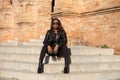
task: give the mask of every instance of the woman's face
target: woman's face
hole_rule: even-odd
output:
[[[58,24],[59,24],[57,20],[54,20],[53,23],[53,27],[54,29],[58,29]]]

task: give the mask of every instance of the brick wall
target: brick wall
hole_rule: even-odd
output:
[[[70,45],[82,45],[93,46],[100,47],[105,44],[111,48],[114,48],[115,50],[115,54],[120,54],[120,27],[119,29],[120,22],[119,18],[120,14],[120,9],[119,4],[120,6],[120,1],[118,0],[98,0],[65,0],[67,1],[62,0],[57,2],[56,1],[55,11],[53,16],[58,17],[62,20],[63,25],[66,30],[68,34],[68,40],[70,43]],[[60,2],[62,3],[59,3]]]
[[[0,42],[2,42],[6,41],[10,39],[14,39],[15,35],[14,21],[14,16],[11,3],[9,2],[7,1],[9,0],[0,0]]]
[[[32,38],[36,38],[35,39],[39,38],[44,35],[47,29],[49,29],[50,25],[51,17],[51,0],[12,0],[12,5],[10,1],[11,0],[0,0],[1,4],[0,2],[0,27],[1,33],[0,42],[4,42],[8,40],[15,40],[16,38],[19,39],[20,42],[24,42],[28,41]]]
[[[120,29],[119,25],[120,25],[119,17],[120,19],[119,15],[120,17],[120,12],[116,12],[116,13],[105,14],[101,15],[97,15],[95,16],[82,18],[81,23],[82,23],[84,27],[81,28],[82,33],[82,37],[83,41],[86,45],[99,46],[106,44],[110,47],[117,49],[115,50],[120,49]]]
[[[80,13],[92,11],[97,10],[108,8],[115,7],[116,6],[120,6],[120,1],[118,0],[56,0],[55,12],[67,12]]]
[[[120,20],[120,9],[119,4],[120,6],[120,1],[118,0],[55,0],[55,4],[53,16],[60,18],[62,22],[63,26],[67,33],[68,39],[68,44],[71,45],[83,45],[100,47],[105,44],[112,48],[115,48],[115,52],[116,54],[120,54],[120,29],[119,27],[120,23],[119,18]],[[18,41],[24,42],[28,41],[33,38],[37,39],[38,38],[45,35],[46,31],[50,28],[51,16],[51,1],[53,0],[12,0],[12,4],[9,0],[0,0],[0,43],[4,42],[8,40],[13,40],[17,38],[20,40]]]

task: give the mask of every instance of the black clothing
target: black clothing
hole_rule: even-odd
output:
[[[52,32],[54,31],[48,30],[45,37],[43,44],[46,46],[51,45],[52,46],[58,44],[59,45],[59,49],[60,48],[65,45],[67,44],[67,39],[65,31],[59,32],[56,34]]]
[[[58,51],[57,55],[55,55],[48,53],[47,46],[43,46],[41,52],[39,60],[40,60],[42,63],[46,53],[50,56],[56,56],[60,57],[63,56],[65,58],[69,59],[69,64],[70,62],[70,54],[69,54],[67,46],[62,46]]]
[[[70,55],[68,49],[66,45],[67,43],[67,39],[65,31],[59,32],[55,34],[56,33],[54,33],[50,30],[48,30],[46,34],[45,38],[43,42],[44,46],[43,46],[41,51],[39,60],[39,64],[42,64],[43,63],[43,59],[44,59],[46,53],[50,56],[55,56],[60,57],[63,56],[65,60],[64,59],[65,63],[65,68],[64,69],[65,73],[69,73],[69,69],[68,71],[69,67],[70,61]],[[49,45],[53,48],[51,49],[54,49],[55,45],[59,45],[58,52],[56,55],[54,53],[52,54],[48,53],[48,47],[47,49],[48,45]],[[43,72],[42,68],[43,69],[44,68],[40,65],[38,65],[42,67],[41,70],[39,70],[40,68],[37,69],[41,72]]]

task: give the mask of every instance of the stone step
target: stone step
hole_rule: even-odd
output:
[[[106,71],[115,70],[120,70],[120,63],[118,62],[111,62],[107,63],[108,62],[104,63],[85,63],[75,64],[75,63],[70,65],[70,71],[73,72],[80,72],[93,71],[97,71],[108,70]],[[21,70],[35,72],[37,72],[38,64],[39,63],[33,63],[14,61],[0,60],[0,68],[10,69]],[[60,73],[62,72],[64,68],[64,64],[45,64],[44,69],[46,73]]]
[[[28,42],[23,42],[22,45],[37,45],[42,46],[43,44],[43,39],[32,39]],[[17,39],[15,40],[9,40],[6,42],[0,44],[2,45],[18,45],[19,40]]]
[[[34,42],[43,43],[44,39],[31,39],[30,42]]]
[[[19,54],[23,53],[26,54],[24,53],[29,54],[40,54],[41,48],[43,47],[39,46],[27,46],[23,45],[15,46],[13,45],[9,46],[3,45],[5,46],[0,46],[0,53],[18,53]],[[96,48],[88,48],[82,47],[84,48],[80,47],[69,47],[72,55],[113,55],[114,53],[114,49],[110,49]]]
[[[18,45],[18,42],[4,42],[6,43],[1,43],[1,45]]]
[[[101,62],[120,62],[120,56],[114,55],[115,56],[109,55],[110,56],[106,55],[78,55],[74,56],[71,56],[71,61],[70,59],[71,63],[88,63]],[[55,64],[63,64],[64,62],[64,58],[59,59],[61,60],[57,59],[57,61],[55,61],[51,58],[53,57],[50,57],[48,63]],[[47,62],[47,59],[44,61]]]
[[[42,46],[43,44],[43,39],[32,39],[28,42],[26,42],[20,43],[23,45],[37,45]],[[7,42],[1,43],[1,45],[18,45],[19,40],[8,40]]]
[[[92,71],[90,72],[95,71],[107,71],[116,70],[120,70],[120,63],[116,63],[114,62],[112,63],[87,63],[73,64],[70,65],[70,71],[73,72],[87,72]],[[63,71],[64,67],[64,65],[58,64],[48,64],[46,65],[45,66],[45,72],[50,73],[55,73]]]
[[[15,40],[9,40],[6,42],[0,44],[2,45],[17,45],[18,44],[18,40],[17,39]]]
[[[86,63],[101,62],[120,62],[120,55],[72,55],[71,58],[71,62],[74,63]],[[12,53],[14,54],[10,53],[0,53],[0,60],[4,60],[15,61],[30,62],[38,62],[39,60],[39,54],[16,54]],[[46,56],[44,61],[47,62],[54,64],[57,64],[64,63],[64,58],[61,58],[61,60],[54,61],[51,56],[49,57]]]
[[[23,42],[22,45],[29,45],[27,46],[31,45],[29,46],[34,45],[43,46],[43,43],[39,42]]]
[[[11,42],[16,43],[20,40],[17,39],[15,40],[9,40],[6,42],[10,42],[13,43]]]
[[[75,72],[67,74],[59,73],[52,73],[54,74],[49,73],[51,74],[47,73],[39,74],[32,72],[20,71],[9,69],[0,69],[1,76],[0,74],[0,76],[8,77],[9,78],[16,78],[18,80],[115,80],[120,79],[120,71],[102,71],[88,72],[77,72],[79,73]]]
[[[12,80],[14,79],[10,78],[0,77],[0,80]]]

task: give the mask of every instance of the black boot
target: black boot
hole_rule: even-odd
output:
[[[69,66],[65,66],[64,69],[64,73],[69,73]]]
[[[45,72],[44,71],[44,66],[42,62],[40,60],[39,62],[38,71],[36,72],[41,73]]]
[[[70,72],[69,69],[69,62],[66,58],[65,61],[64,73],[69,73]]]

